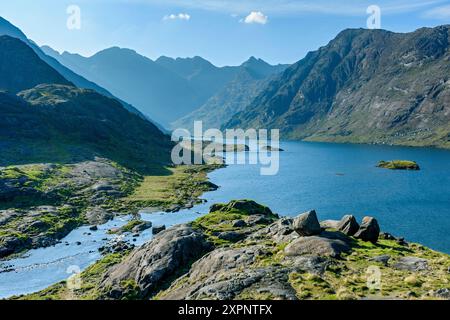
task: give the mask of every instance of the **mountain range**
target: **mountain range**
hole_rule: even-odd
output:
[[[174,127],[174,122],[199,109],[213,97],[220,93],[244,71],[251,65],[253,77],[266,76],[286,68],[282,65],[272,66],[263,61],[252,58],[240,66],[217,67],[208,61],[200,57],[174,59],[163,56],[154,61],[129,49],[114,47],[103,50],[90,57],[64,52],[60,54],[48,46],[43,46],[42,50],[48,55],[56,59],[63,65],[106,88],[116,96],[139,107],[142,112],[165,127]]]
[[[19,39],[8,36],[0,36],[0,166],[23,163],[50,162],[74,162],[97,157],[105,157],[142,172],[160,172],[164,166],[170,162],[170,152],[172,145],[168,137],[149,121],[125,109],[119,101],[101,94],[94,90],[81,88],[75,86],[39,57],[35,51],[26,43]]]
[[[2,103],[9,106],[0,112],[11,112],[16,115],[4,114],[2,134],[10,138],[15,126],[20,121],[19,112],[26,106],[27,110],[58,110],[55,106],[71,106],[76,110],[75,98],[96,112],[101,109],[96,103],[104,103],[128,119],[129,114],[118,108],[117,103],[142,120],[136,134],[154,132],[148,146],[158,146],[157,141],[164,141],[157,149],[167,152],[170,144],[165,135],[147,120],[149,116],[166,126],[191,128],[194,120],[204,120],[204,127],[281,129],[282,138],[324,141],[450,147],[450,84],[449,79],[450,63],[450,25],[422,29],[410,33],[396,33],[383,30],[349,29],[341,32],[325,46],[307,54],[305,58],[290,66],[282,65],[273,66],[253,57],[241,65],[232,67],[217,67],[201,57],[172,59],[167,57],[161,57],[154,61],[131,50],[114,47],[102,51],[88,58],[65,52],[61,54],[49,47],[40,48],[17,28],[0,17],[0,37],[0,60],[0,86]],[[101,155],[101,146],[94,141],[95,132],[87,153]],[[102,129],[104,124],[118,121],[112,113],[105,118],[95,117]],[[117,123],[109,127],[112,135],[128,129]],[[12,153],[5,152],[0,162],[5,164]],[[47,132],[58,132],[52,124]],[[88,97],[95,102],[91,104],[81,97]],[[17,127],[28,130],[31,126],[21,125]],[[126,140],[132,145],[132,136],[128,135]],[[17,109],[13,113],[11,107],[15,103]],[[136,162],[142,155],[134,154]],[[116,154],[120,154],[124,148],[118,148]],[[19,153],[27,155],[26,148]],[[127,102],[139,107],[139,111]],[[15,137],[21,138],[18,130]],[[123,133],[119,140],[128,134]],[[130,155],[131,149],[124,153]]]
[[[325,141],[450,147],[450,26],[440,26],[433,28],[423,28],[411,33],[397,33],[381,30],[349,29],[342,32],[327,45],[316,51],[308,53],[306,57],[290,67],[283,73],[268,83],[260,93],[244,110],[233,116],[222,128],[279,128],[283,138]]]
[[[204,129],[215,128],[219,128],[231,119],[233,115],[245,109],[259,93],[260,94],[268,82],[277,74],[285,70],[289,66],[285,65],[272,66],[260,59],[252,57],[243,64],[230,82],[224,87],[206,101],[202,106],[180,119],[172,123],[172,128],[187,128],[192,130],[194,121],[202,120]]]
[[[101,87],[95,83],[88,80],[73,71],[60,63],[55,59],[43,52],[36,43],[29,39],[27,37],[21,30],[2,17],[0,15],[0,36],[5,35],[19,39],[25,43],[34,50],[38,57],[58,72],[66,79],[78,87],[95,90],[99,93],[112,98],[116,98],[107,90]],[[120,101],[125,108],[131,112],[144,117],[144,115],[131,105],[123,101]]]

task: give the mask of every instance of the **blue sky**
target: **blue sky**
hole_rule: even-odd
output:
[[[450,1],[432,0],[315,0],[311,1],[297,0],[69,0],[17,0],[7,2],[3,1],[0,7],[0,15],[22,29],[29,37],[40,45],[47,44],[59,51],[75,52],[88,56],[102,49],[113,46],[127,47],[153,59],[163,55],[175,57],[201,56],[220,66],[240,64],[251,56],[259,57],[271,63],[292,63],[299,60],[309,51],[315,50],[329,41],[344,28],[365,28],[367,24],[367,6],[374,4],[381,8],[381,28],[399,32],[412,31],[420,27],[450,24]],[[68,15],[66,11],[69,5],[78,5],[81,11],[81,30],[69,30],[66,26]]]

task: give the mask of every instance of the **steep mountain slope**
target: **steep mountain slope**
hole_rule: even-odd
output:
[[[93,90],[76,88],[72,86],[56,85],[39,85],[34,88],[20,92],[17,97],[4,93],[0,93],[0,166],[11,164],[41,162],[74,162],[88,159],[92,159],[96,156],[108,158],[128,167],[143,171],[158,170],[170,161],[170,154],[171,144],[168,137],[161,133],[154,125],[138,116],[131,113],[122,107],[118,101],[99,94]]]
[[[342,32],[326,46],[308,54],[305,58],[286,70],[283,74],[269,84],[247,109],[233,117],[224,127],[250,127],[279,128],[284,138],[347,142],[380,143],[450,147],[450,84],[449,79],[450,63],[449,40],[450,26],[441,26],[434,28],[424,28],[412,33],[400,34],[379,30],[347,30]]]
[[[18,28],[0,16],[0,36],[5,35],[20,39],[21,40],[34,50],[38,57],[58,72],[66,79],[78,87],[88,89],[92,89],[108,97],[115,98],[109,91],[90,81],[77,74],[60,63],[57,60],[43,52],[32,40],[28,39],[26,35]],[[142,117],[144,117],[135,107],[123,101],[120,101],[125,108],[131,112],[137,114]]]
[[[79,73],[107,88],[115,95],[139,107],[142,112],[164,125],[170,121],[190,111],[199,101],[194,90],[190,86],[188,81],[132,50],[114,47],[102,51],[89,58],[65,52],[57,58],[64,64]]]
[[[19,39],[7,36],[0,36],[0,90],[4,90],[15,94],[20,91],[31,88],[39,84],[46,83],[51,83],[68,85],[72,85],[55,70],[39,58],[31,48],[26,45]]]
[[[272,66],[262,60],[252,57],[240,66],[239,70],[232,80],[225,87],[212,97],[202,106],[188,115],[172,123],[170,127],[177,128],[185,128],[192,129],[194,121],[203,121],[204,128],[220,128],[223,124],[228,122],[236,113],[245,109],[262,90],[272,77],[276,74],[281,72],[289,66],[283,65]]]
[[[187,115],[200,107],[232,81],[242,70],[243,66],[227,67],[217,67],[201,57],[175,59],[163,56],[154,61],[141,55],[130,49],[123,49],[115,47],[104,50],[90,57],[86,57],[65,52],[61,54],[45,45],[42,50],[76,72],[101,85],[108,89],[115,95],[139,107],[141,111],[165,126]],[[279,67],[273,67],[260,60],[254,59],[256,63],[252,68],[257,67],[263,75],[270,69]]]
[[[199,104],[195,106],[197,107],[204,102],[231,81],[238,71],[236,67],[226,67],[220,68],[215,66],[208,61],[200,57],[186,58],[179,58],[175,59],[163,56],[154,61],[158,64],[170,70],[188,81],[190,85],[197,94],[198,96]]]
[[[40,59],[30,47],[19,39],[3,35],[0,39],[0,88],[10,92],[0,91],[0,166],[12,164],[39,162],[71,162],[93,158],[97,156],[108,158],[129,167],[144,171],[160,170],[163,165],[169,163],[172,144],[168,137],[147,120],[126,110],[119,101],[102,95],[93,90],[76,88],[62,76]]]
[[[55,59],[46,55],[35,43],[28,39],[24,33],[20,29],[16,27],[6,20],[0,16],[0,35],[6,35],[17,38],[21,40],[30,46],[43,61],[56,70],[65,78],[73,83],[77,86],[81,88],[93,89],[102,94],[109,96],[112,96],[108,91],[100,87],[94,83],[87,80],[72,71],[66,67],[62,65]]]

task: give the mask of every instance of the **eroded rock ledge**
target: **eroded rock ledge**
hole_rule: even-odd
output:
[[[292,218],[280,218],[268,208],[247,199],[213,206],[210,213],[191,223],[176,226],[160,233],[152,241],[137,249],[107,256],[81,274],[82,286],[75,290],[69,290],[64,282],[38,293],[21,298],[34,299],[60,299],[64,297],[79,299],[339,299],[448,299],[450,290],[450,256],[433,251],[418,244],[408,243],[389,234],[381,232],[375,217],[365,217],[360,225],[353,216],[344,216],[341,221],[319,221],[314,210]]]

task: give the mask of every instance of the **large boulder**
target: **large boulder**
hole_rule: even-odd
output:
[[[307,255],[322,256],[339,257],[343,253],[351,251],[351,239],[339,232],[331,232],[325,231],[319,236],[300,237],[291,242],[285,249],[284,251],[287,257],[291,257]]]
[[[313,210],[302,214],[295,218],[293,222],[293,229],[301,236],[311,236],[320,234],[322,230],[315,211]]]
[[[178,276],[194,261],[213,249],[213,247],[207,240],[203,234],[195,230],[189,225],[178,225],[159,234],[151,241],[134,251],[120,263],[111,268],[106,277],[102,282],[101,287],[108,298],[119,299],[127,296],[129,288],[124,287],[123,283],[135,282],[137,293],[133,293],[141,298],[145,298],[159,291],[169,279]]]
[[[351,236],[355,235],[358,231],[360,227],[355,218],[353,215],[345,215],[340,221],[337,226],[337,230],[349,236]]]
[[[380,228],[378,223],[376,219],[372,217],[364,217],[362,221],[362,223],[359,229],[354,236],[355,237],[364,241],[373,242],[371,243],[376,243],[378,240],[380,232]]]

